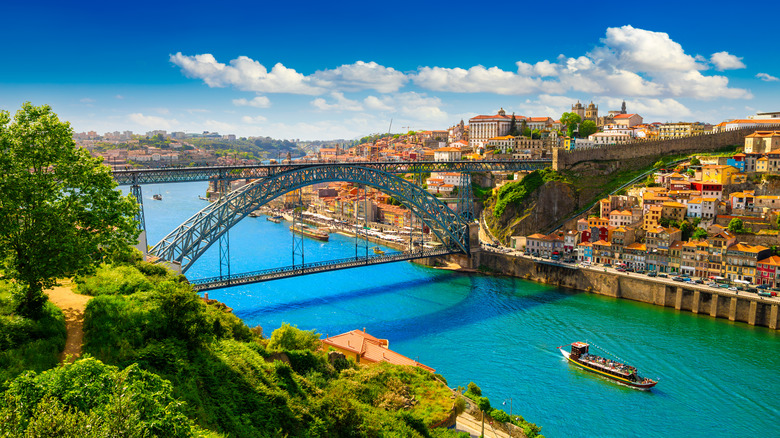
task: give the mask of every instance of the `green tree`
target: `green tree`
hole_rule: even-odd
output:
[[[587,138],[588,136],[597,132],[598,128],[595,122],[591,120],[585,120],[580,124],[578,136],[581,138]]]
[[[535,129],[532,131],[531,138],[534,139],[540,139],[541,137],[541,132],[539,129]]]
[[[524,119],[523,118],[520,122],[518,132],[522,135],[527,135],[525,134],[527,127],[527,121]]]
[[[701,163],[700,159],[697,157],[695,157],[690,160],[690,165],[700,165]]]
[[[518,129],[516,119],[514,113],[513,113],[510,124],[510,128],[508,134],[509,135],[514,136],[518,136],[520,133]]]
[[[683,241],[689,240],[694,230],[694,228],[692,224],[686,220],[679,223],[679,227],[682,232],[682,236],[681,237]]]
[[[574,137],[574,131],[579,123],[581,122],[581,117],[577,114],[568,112],[564,112],[560,119],[561,124],[565,127],[567,131],[567,135],[570,137]]]
[[[671,220],[670,219],[666,217],[663,217],[658,220],[659,225],[666,228],[670,226],[671,222]]]
[[[272,334],[267,347],[270,351],[282,351],[305,350],[315,351],[320,345],[320,334],[313,330],[305,331],[298,328],[287,323],[283,323],[281,327],[275,330]]]
[[[743,225],[743,221],[742,220],[738,218],[734,218],[729,222],[728,227],[727,226],[728,231],[735,233],[740,233],[744,231]]]
[[[0,246],[3,252],[5,275],[24,286],[15,298],[18,313],[27,316],[37,316],[46,300],[43,289],[54,286],[56,279],[87,271],[104,257],[128,250],[130,244],[135,243],[138,235],[133,218],[137,208],[135,201],[129,196],[123,197],[116,187],[109,168],[101,165],[101,159],[91,157],[87,151],[76,146],[69,123],[60,121],[48,105],[37,107],[25,102],[12,121],[7,111],[0,111],[0,223]]]
[[[708,235],[706,230],[702,228],[698,228],[692,233],[692,238],[699,240],[706,239]]]
[[[476,401],[477,405],[481,412],[482,422],[482,427],[481,436],[485,437],[484,436],[484,422],[485,414],[491,411],[491,407],[489,399],[486,397],[479,397]]]

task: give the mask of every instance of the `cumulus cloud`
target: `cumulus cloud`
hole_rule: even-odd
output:
[[[327,111],[333,110],[340,111],[362,111],[363,108],[360,102],[346,98],[342,92],[334,92],[330,95],[336,101],[333,103],[329,103],[323,98],[317,98],[311,102],[312,106],[320,110]]]
[[[243,90],[264,93],[320,94],[324,91],[318,87],[311,85],[311,80],[293,69],[289,69],[280,63],[275,64],[270,71],[262,64],[245,56],[241,56],[230,61],[229,65],[217,61],[213,55],[207,54],[187,56],[179,52],[170,56],[170,61],[181,68],[185,76],[201,79],[211,87],[226,87],[230,86]]]
[[[127,116],[131,121],[142,127],[152,129],[162,129],[167,130],[178,124],[178,121],[174,119],[166,119],[162,117],[145,115],[141,113],[134,113]]]
[[[770,75],[766,73],[759,73],[755,76],[763,81],[771,82],[772,81],[776,81],[780,80],[779,78]]]
[[[628,112],[641,114],[646,121],[659,117],[685,118],[692,114],[691,110],[678,101],[672,98],[656,99],[658,98],[641,98],[637,99],[629,99],[625,100]],[[601,97],[599,100],[605,102],[610,108],[619,108],[623,100],[618,98]]]
[[[246,123],[247,124],[255,124],[262,123],[267,121],[267,118],[259,115],[254,117],[248,116],[244,116],[241,118],[242,122]]]
[[[711,56],[710,60],[717,70],[721,71],[726,70],[737,69],[741,69],[746,68],[745,64],[742,61],[743,58],[730,54],[725,51],[715,53]]]
[[[484,66],[479,65],[466,69],[460,68],[422,67],[413,77],[414,83],[421,87],[435,91],[441,91],[467,93],[487,92],[506,95],[529,94],[539,89],[542,81],[537,79],[506,71],[496,67],[485,68]]]
[[[258,96],[250,100],[244,99],[246,98],[234,99],[233,98],[232,103],[237,106],[249,106],[259,108],[267,108],[271,106],[270,101],[268,97],[264,96]]]
[[[397,91],[409,80],[404,73],[389,67],[385,67],[374,62],[357,61],[355,64],[343,65],[334,69],[317,71],[312,75],[312,79],[321,87],[350,91],[373,89],[381,93],[389,93]]]
[[[390,111],[394,108],[388,104],[386,99],[381,99],[375,96],[367,96],[363,101],[366,108],[373,111]]]

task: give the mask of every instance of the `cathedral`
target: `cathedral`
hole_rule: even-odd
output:
[[[572,105],[571,112],[580,116],[582,121],[589,120],[593,121],[599,126],[609,125],[613,123],[614,116],[627,113],[625,100],[622,103],[621,110],[617,110],[609,111],[608,115],[599,118],[598,111],[598,106],[591,101],[589,105],[583,106],[578,100],[576,104]]]

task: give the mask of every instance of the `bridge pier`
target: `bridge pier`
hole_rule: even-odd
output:
[[[778,319],[778,304],[772,304],[771,306],[769,324],[768,324],[770,329],[777,329]]]
[[[681,310],[682,306],[683,296],[683,288],[681,287],[677,287],[675,305],[675,309],[677,310]]]
[[[757,312],[758,303],[755,301],[751,301],[749,307],[748,320],[748,324],[750,325],[754,325],[756,324]]]

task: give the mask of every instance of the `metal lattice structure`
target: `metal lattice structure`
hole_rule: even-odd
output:
[[[150,252],[164,260],[181,263],[182,272],[186,272],[199,257],[228,230],[255,209],[288,192],[321,182],[344,181],[368,185],[389,194],[406,206],[425,223],[447,250],[469,253],[469,241],[468,224],[443,203],[422,188],[395,175],[369,167],[324,165],[311,167],[303,166],[279,173],[271,177],[259,179],[233,192],[201,210],[170,233],[152,248]]]
[[[537,160],[504,160],[482,161],[419,161],[348,163],[316,163],[232,166],[195,167],[119,170],[112,171],[113,177],[120,185],[221,180],[225,181],[247,179],[268,178],[283,173],[304,168],[358,166],[395,174],[442,172],[481,172],[531,170],[541,169],[552,165],[552,159],[541,159]]]
[[[138,221],[138,230],[146,230],[143,203],[142,191],[141,186],[137,184],[133,184],[131,187],[131,193],[137,202],[139,207],[138,211],[135,216],[135,220]]]
[[[470,173],[462,172],[460,177],[460,181],[458,189],[458,214],[462,217],[465,222],[473,222],[475,218],[473,204],[473,193]]]

